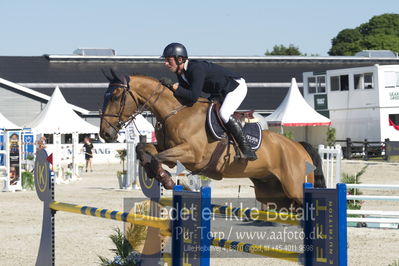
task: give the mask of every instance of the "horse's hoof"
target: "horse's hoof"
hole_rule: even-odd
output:
[[[175,185],[175,184],[173,180],[169,180],[169,181],[162,183],[165,189],[170,190],[172,190]]]
[[[169,172],[163,169],[162,170],[158,172],[157,179],[161,182],[165,189],[171,190],[175,186],[175,182],[173,181]]]
[[[166,176],[164,174],[161,178],[161,182],[165,189],[169,190],[173,189],[173,188],[175,185],[175,183],[170,176]]]

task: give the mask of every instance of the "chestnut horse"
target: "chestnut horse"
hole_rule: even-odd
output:
[[[266,130],[262,132],[262,144],[256,152],[258,159],[254,161],[250,161],[237,158],[235,150],[231,144],[227,144],[210,168],[208,164],[220,140],[216,140],[207,129],[206,120],[206,114],[211,102],[203,97],[191,106],[183,105],[168,88],[162,85],[160,81],[150,77],[138,75],[130,76],[119,76],[112,71],[113,78],[107,77],[110,83],[104,97],[103,112],[101,119],[100,134],[103,139],[108,142],[115,141],[119,130],[127,123],[133,121],[135,116],[145,110],[151,111],[157,120],[156,132],[157,144],[150,143],[143,145],[138,145],[136,149],[140,160],[146,170],[148,177],[159,179],[167,189],[171,189],[174,184],[169,173],[162,168],[162,163],[172,168],[179,160],[188,170],[205,175],[210,178],[219,180],[223,178],[250,178],[254,185],[256,199],[264,204],[273,203],[279,208],[302,204],[303,192],[303,182],[315,183],[315,187],[325,187],[324,177],[321,168],[321,161],[317,152],[308,143],[298,143],[287,138],[280,134]],[[313,164],[317,167],[315,171],[305,176],[306,162]]]

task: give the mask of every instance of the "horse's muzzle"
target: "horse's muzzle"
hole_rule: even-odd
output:
[[[114,129],[110,127],[111,128],[104,129],[106,130],[101,130],[100,133],[101,138],[103,138],[107,143],[114,142],[117,140],[117,133]]]

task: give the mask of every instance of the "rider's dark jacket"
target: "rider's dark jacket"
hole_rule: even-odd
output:
[[[182,98],[187,103],[195,103],[204,92],[210,94],[212,99],[213,98],[223,99],[226,95],[228,93],[234,90],[239,84],[235,79],[241,79],[240,75],[221,66],[206,61],[194,60],[189,60],[186,71],[184,73],[186,80],[183,79],[182,75],[177,74],[179,85],[178,89],[174,92],[175,96]]]

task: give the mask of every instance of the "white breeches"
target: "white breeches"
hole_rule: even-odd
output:
[[[239,84],[237,88],[227,94],[221,106],[220,111],[220,115],[225,124],[226,123],[228,122],[230,117],[237,109],[245,98],[247,93],[247,86],[245,81],[242,77],[241,79],[236,79],[236,80]]]

